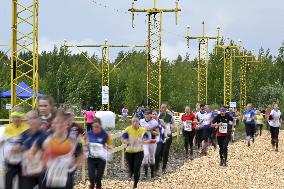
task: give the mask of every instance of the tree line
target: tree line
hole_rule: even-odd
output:
[[[85,54],[66,52],[63,47],[54,47],[53,51],[44,51],[39,54],[39,91],[44,94],[53,96],[58,104],[63,104],[80,108],[85,108],[92,106],[99,109],[101,105],[101,75],[85,57],[86,55],[99,69],[101,65],[100,60],[97,55],[88,55],[87,52],[82,52]],[[128,54],[121,64],[110,73],[110,109],[119,114],[121,109],[125,104],[131,110],[140,105],[146,105],[146,65],[147,55],[145,51],[141,51],[123,52],[119,52],[115,60],[110,65],[110,69],[113,69],[115,64],[122,60],[126,54]],[[284,48],[279,48],[278,53],[274,58],[269,50],[260,49],[257,56],[261,58],[261,62],[249,63],[247,70],[247,91],[248,101],[259,107],[264,107],[274,102],[279,101],[280,103],[284,101],[284,89],[283,85],[284,79]],[[197,58],[191,60],[187,54],[185,57],[179,56],[174,60],[162,59],[162,101],[168,102],[175,111],[183,111],[185,105],[190,105],[194,106],[197,100]],[[223,54],[211,52],[209,56],[208,75],[208,102],[212,104],[223,104],[223,76],[224,72],[223,61]],[[5,56],[3,52],[0,52],[0,57],[4,56],[0,62],[0,90],[3,91],[10,89],[10,60],[9,56]],[[240,90],[240,59],[233,58],[233,101],[239,102]],[[7,99],[2,99],[0,116],[7,116],[7,112],[4,104],[9,103]],[[23,58],[31,57],[30,53],[25,52],[19,55]]]

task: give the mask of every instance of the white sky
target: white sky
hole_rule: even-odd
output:
[[[221,25],[221,34],[234,40],[241,39],[247,49],[254,49],[258,50],[262,45],[265,49],[270,48],[275,56],[279,47],[284,39],[284,0],[240,0],[236,1],[220,0],[180,0],[180,7],[182,10],[179,15],[179,25],[175,26],[175,18],[173,13],[165,13],[163,17],[163,56],[170,59],[175,59],[178,54],[184,55],[188,52],[192,57],[197,55],[197,44],[192,41],[190,49],[186,48],[185,33],[186,25],[190,25],[192,35],[200,35],[201,31],[201,22],[205,20],[206,28],[206,34],[215,35],[217,25]],[[54,45],[58,45],[63,43],[63,39],[67,39],[69,43],[86,44],[102,43],[106,37],[110,43],[119,44],[140,44],[146,43],[147,32],[146,17],[146,13],[141,13],[136,16],[134,30],[131,26],[131,16],[127,11],[131,6],[131,0],[40,0],[39,19],[39,39],[40,50],[52,50]],[[6,44],[11,42],[11,4],[12,0],[0,0],[0,44]],[[158,0],[158,7],[169,8],[175,8],[175,0]],[[153,6],[153,0],[138,0],[135,4],[136,8]],[[112,57],[116,56],[117,50],[112,50]],[[98,4],[100,3],[107,6],[106,8]],[[91,54],[94,50],[88,49]],[[100,50],[95,51],[99,54]]]

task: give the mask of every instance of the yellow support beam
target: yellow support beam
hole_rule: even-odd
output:
[[[102,108],[100,108],[104,111],[109,111],[109,82],[110,64],[110,48],[106,43],[107,43],[106,41],[104,47],[103,45],[102,48],[102,55],[101,66],[101,70],[102,94]]]
[[[110,70],[110,48],[131,48],[129,47],[135,48],[146,47],[146,45],[138,44],[137,45],[133,44],[109,44],[107,43],[107,39],[105,39],[105,43],[103,44],[89,45],[68,45],[66,40],[64,40],[64,49],[66,52],[67,48],[74,47],[82,54],[83,54],[86,59],[92,64],[97,71],[101,73],[101,77],[102,95],[102,108],[100,108],[104,111],[109,111],[110,104],[109,103],[109,91],[110,73],[121,64],[121,63],[126,57],[129,53],[118,63],[116,64],[112,70]],[[80,48],[101,48],[102,53],[101,54],[101,69],[100,69],[86,56],[80,51]]]
[[[148,107],[158,109],[161,103],[161,66],[162,58],[161,54],[162,34],[162,14],[168,12],[172,12],[176,13],[176,25],[178,21],[178,12],[182,10],[179,8],[178,1],[176,1],[176,7],[172,9],[167,9],[157,8],[157,0],[154,0],[154,8],[140,9],[134,7],[134,0],[132,0],[132,6],[129,10],[132,14],[132,27],[134,27],[134,12],[143,12],[147,13],[148,19],[148,29],[147,52],[147,103]]]
[[[39,6],[38,0],[12,0],[12,45],[11,68],[11,105],[13,109],[19,106],[26,106],[35,109],[37,108],[38,96],[37,97],[38,91],[38,4]],[[16,93],[16,88],[18,87],[22,90],[20,93],[26,92],[31,94],[31,97],[26,99],[20,99]],[[19,82],[24,82],[34,91],[32,92],[26,89],[19,86]],[[22,53],[25,52],[25,57],[20,57],[20,53]]]
[[[189,41],[193,39],[198,41],[198,50],[197,79],[198,84],[197,97],[198,101],[204,103],[208,103],[208,98],[207,100],[208,94],[208,65],[209,57],[208,46],[209,40],[216,40],[218,45],[218,43],[220,36],[220,28],[221,27],[217,26],[217,32],[218,30],[217,36],[205,36],[205,26],[203,21],[202,24],[202,35],[200,36],[190,36],[190,31],[189,33],[190,28],[188,24],[186,34],[187,45],[189,48]]]

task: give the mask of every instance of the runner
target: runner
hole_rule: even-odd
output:
[[[138,107],[137,111],[136,112],[137,117],[138,115],[139,120],[143,119],[144,118],[143,114],[143,110],[142,107]]]
[[[75,122],[75,114],[73,110],[71,109],[67,109],[65,113],[70,115],[68,121],[68,133],[69,137],[75,141],[76,141],[77,145],[76,149],[81,150],[83,149],[83,139],[85,139],[85,131],[80,125]],[[76,154],[75,158],[77,158],[79,162],[83,161],[80,150],[79,151],[74,153]],[[76,170],[77,172],[77,167],[73,167],[75,168],[69,172],[70,176],[70,177],[74,177]]]
[[[32,161],[30,161],[27,155],[28,155],[28,150],[30,150],[33,144],[43,135],[43,131],[40,130],[41,122],[40,118],[37,112],[31,111],[25,115],[25,118],[27,123],[30,127],[30,129],[26,131],[23,135],[24,137],[23,146],[24,154],[21,165],[22,165],[22,177],[21,182],[20,184],[22,188],[33,188],[38,185],[40,189],[41,187],[41,179],[40,174],[41,176],[43,165],[41,160],[40,162],[40,157],[41,153],[38,153]]]
[[[44,96],[39,98],[39,106],[38,104],[40,119],[47,124],[42,124],[41,129],[41,130],[46,131],[50,129],[51,125],[56,113],[55,110],[55,106],[54,99],[50,96]]]
[[[122,117],[123,121],[127,120],[128,113],[128,109],[127,106],[124,106],[124,107],[121,112]]]
[[[88,131],[87,135],[88,157],[88,172],[90,184],[89,188],[94,189],[96,184],[96,189],[101,189],[102,185],[101,180],[102,180],[106,164],[106,160],[108,160],[108,155],[107,149],[111,149],[111,139],[107,132],[102,128],[102,124],[100,119],[99,118],[95,118],[92,125],[92,130]]]
[[[24,113],[20,111],[15,111],[11,113],[11,123],[5,126],[4,139],[4,155],[6,167],[5,184],[5,188],[8,189],[12,189],[13,187],[13,181],[16,176],[18,176],[19,180],[17,188],[21,189],[22,175],[21,163],[23,152],[22,144],[23,142],[23,133],[29,129],[29,127],[23,120]]]
[[[206,112],[204,116],[203,125],[203,140],[202,153],[203,155],[207,155],[207,152],[209,144],[209,139],[211,136],[213,132],[213,128],[211,127],[211,123],[214,117],[213,116],[212,112],[210,108],[210,105],[206,105],[205,108],[205,112]],[[216,149],[216,145],[215,140],[216,139],[212,138],[212,143],[215,149]]]
[[[68,114],[70,114],[70,119],[67,121],[69,121],[68,123],[68,127],[69,125],[68,130],[69,136],[75,140],[77,140],[79,136],[83,137],[85,135],[85,131],[80,125],[75,122],[75,115],[73,111],[73,110],[70,109],[65,112]]]
[[[233,108],[229,108],[229,112],[228,113],[233,119],[233,124],[234,122],[233,127],[235,128],[238,124],[238,116],[236,112],[235,112]],[[234,142],[235,140],[235,134],[234,129],[232,129],[231,136],[231,141]]]
[[[166,126],[165,132],[167,135],[167,137],[164,145],[163,154],[162,161],[163,159],[162,173],[164,174],[166,173],[166,169],[169,155],[170,148],[172,143],[172,131],[174,127],[175,129],[175,122],[174,117],[167,113],[167,105],[164,103],[162,103],[161,106],[161,111],[159,117],[160,120],[161,118],[164,122]]]
[[[276,102],[273,106],[273,110],[271,112],[269,117],[269,121],[271,136],[271,140],[272,148],[276,150],[278,153],[278,145],[279,141],[278,137],[279,133],[279,127],[281,126],[282,122],[281,113],[279,109],[279,106]]]
[[[197,123],[195,138],[195,143],[197,146],[198,150],[202,149],[201,148],[203,137],[203,133],[204,127],[203,123],[206,111],[205,113],[205,107],[202,103],[199,107],[199,109],[200,111],[196,113]]]
[[[265,118],[266,122],[267,130],[270,130],[269,119],[269,118],[271,111],[271,106],[268,106],[265,112]]]
[[[243,116],[243,120],[245,124],[246,129],[246,133],[248,144],[249,147],[250,145],[250,140],[252,139],[253,143],[255,139],[254,137],[255,131],[255,113],[252,109],[252,105],[250,102],[248,105],[247,103],[247,108],[244,112]]]
[[[146,133],[147,129],[140,127],[139,120],[139,118],[135,115],[131,118],[132,125],[127,127],[123,132],[122,137],[122,143],[127,144],[125,155],[126,160],[128,165],[129,172],[129,176],[131,179],[134,174],[134,183],[133,188],[136,189],[139,181],[140,175],[140,170],[144,155],[143,150],[143,144],[151,143],[150,142],[149,138],[148,140],[148,136]]]
[[[92,130],[92,124],[94,120],[95,116],[95,112],[93,107],[91,106],[89,109],[89,111],[86,111],[84,114],[86,120],[87,126],[87,132],[91,130]]]
[[[196,118],[194,114],[189,106],[186,106],[185,108],[185,112],[181,117],[182,126],[184,139],[184,145],[186,153],[186,157],[187,159],[189,154],[188,151],[188,144],[190,147],[190,159],[193,160],[193,140],[195,135],[196,123],[197,122]]]
[[[148,174],[148,168],[150,165],[151,173],[151,178],[154,178],[155,166],[155,154],[157,145],[156,142],[156,136],[160,135],[159,134],[158,123],[155,119],[152,118],[152,111],[148,109],[147,108],[144,112],[144,119],[141,119],[140,122],[141,127],[145,128],[147,130],[146,134],[148,135],[147,139],[152,139],[152,143],[143,145],[144,151],[144,155],[143,162],[142,162],[144,169],[145,173],[145,177],[147,180]]]
[[[256,112],[256,126],[258,131],[259,129],[259,135],[261,136],[262,135],[262,131],[264,122],[264,117],[262,113],[258,110]]]
[[[217,139],[219,147],[220,161],[220,166],[227,166],[228,147],[228,145],[230,140],[231,132],[233,129],[233,119],[230,115],[226,113],[226,109],[225,107],[221,107],[220,110],[220,114],[217,115],[212,122],[212,127],[215,127],[217,131]]]
[[[42,189],[69,189],[73,188],[73,172],[76,168],[82,154],[82,149],[80,149],[82,145],[77,145],[77,141],[69,137],[68,130],[68,123],[70,119],[70,113],[66,113],[63,111],[59,111],[54,119],[52,124],[52,128],[54,128],[54,132],[52,133],[44,140],[39,139],[37,143],[35,143],[29,153],[29,160],[32,161],[35,157],[38,151],[42,150],[42,159],[45,167],[43,172]]]
[[[164,147],[165,138],[166,138],[164,131],[165,131],[166,125],[165,126],[164,121],[159,119],[158,115],[158,111],[154,110],[152,112],[152,116],[158,123],[159,134],[156,138],[157,144],[155,155],[155,176],[160,176],[159,170],[160,168],[160,163],[162,159]]]

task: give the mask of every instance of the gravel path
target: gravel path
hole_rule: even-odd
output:
[[[271,151],[270,136],[265,130],[263,136],[257,138],[254,144],[249,147],[242,140],[234,143],[229,146],[229,158],[228,167],[220,167],[218,151],[215,151],[211,148],[208,156],[197,158],[192,161],[183,159],[182,153],[171,157],[170,162],[169,173],[161,177],[154,180],[142,181],[138,184],[140,189],[163,189],[172,189],[187,189],[196,188],[200,189],[207,188],[213,189],[228,188],[235,189],[262,188],[284,188],[284,159],[283,140],[280,140],[280,148],[279,152]],[[121,176],[113,173],[104,179],[103,184],[104,188],[107,189],[120,188],[131,189],[133,182],[128,179],[126,173],[121,172]],[[85,184],[78,184],[76,189],[81,189],[88,188]],[[284,138],[284,132],[280,132],[280,139]]]

